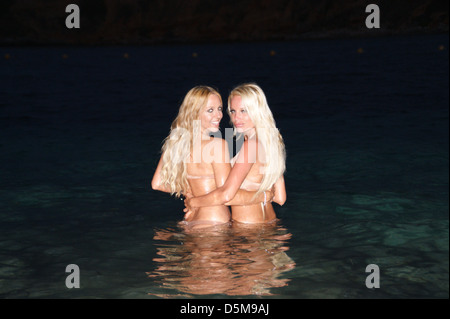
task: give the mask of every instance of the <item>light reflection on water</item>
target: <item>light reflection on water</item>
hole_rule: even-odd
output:
[[[157,282],[166,292],[149,292],[149,295],[171,298],[175,296],[186,297],[192,297],[196,295],[209,295],[218,294],[230,296],[247,296],[251,295],[264,296],[273,295],[271,289],[288,286],[290,279],[284,278],[282,274],[295,268],[295,262],[288,256],[290,233],[278,222],[272,224],[248,225],[235,223],[228,225],[217,226],[195,230],[189,229],[180,223],[176,228],[156,229],[154,238],[157,249],[157,256],[153,260],[155,264],[155,269],[147,273],[148,277]]]

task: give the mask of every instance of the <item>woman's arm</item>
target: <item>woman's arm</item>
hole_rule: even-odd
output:
[[[229,175],[231,170],[230,159],[227,142],[225,140],[221,140],[222,144],[220,146],[222,151],[219,156],[214,158],[213,166],[215,177],[217,187],[222,187],[225,183]],[[241,206],[244,205],[251,205],[266,201],[271,201],[274,195],[272,191],[267,191],[266,194],[262,193],[255,197],[256,191],[250,191],[244,190],[239,188],[237,192],[233,198],[229,201],[223,204],[228,206],[237,205]],[[222,206],[222,203],[218,204]]]
[[[273,191],[269,190],[264,192],[262,192],[255,197],[256,192],[258,191],[249,191],[241,189],[240,188],[232,200],[225,203],[225,205],[230,206],[236,205],[239,206],[251,205],[258,204],[262,202],[269,202],[273,200],[274,195]]]
[[[229,156],[227,150],[224,150],[222,159],[213,163],[214,172],[216,179],[216,183],[219,187],[215,190],[205,195],[191,198],[186,200],[186,206],[191,208],[222,205],[231,201],[239,191],[240,186],[251,169],[256,160],[256,153],[257,155],[256,145],[257,141],[252,140],[248,141],[244,141],[236,162],[230,172],[229,160],[227,161],[229,174],[227,176],[227,166],[222,164]],[[236,205],[238,200],[241,204],[249,204],[250,196],[252,196],[247,192],[240,195],[233,204]],[[247,199],[247,203],[240,202]],[[264,196],[262,193],[260,196]]]
[[[170,189],[169,189],[164,185],[161,184],[161,179],[160,174],[162,167],[162,162],[163,154],[160,159],[151,182],[152,189],[168,193],[172,193]],[[184,209],[184,210],[185,214],[184,218],[187,219],[191,214],[195,214],[197,210],[193,209],[192,210]],[[191,197],[191,191],[189,188],[183,195]]]
[[[166,186],[161,184],[160,171],[161,173],[162,165],[163,165],[162,162],[163,154],[160,159],[154,174],[151,184],[153,190],[156,190],[164,192],[171,193],[171,192]]]
[[[284,176],[282,175],[277,181],[274,185],[274,196],[272,201],[276,202],[277,203],[282,206],[286,201],[287,198],[285,184],[284,180]]]

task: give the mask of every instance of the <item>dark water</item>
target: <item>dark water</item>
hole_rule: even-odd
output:
[[[242,297],[281,298],[449,298],[448,154],[449,148],[448,112],[449,92],[448,35],[279,43],[137,47],[63,48],[0,48],[0,298],[119,298],[202,297],[225,298]],[[152,191],[149,184],[158,159],[160,147],[185,93],[194,85],[205,84],[217,87],[225,97],[232,87],[244,81],[255,81],[263,88],[286,143],[288,153],[286,179],[288,202],[282,207],[275,207],[280,220],[276,225],[242,229],[233,227],[198,233],[187,232],[176,223],[182,218],[182,203],[166,194]],[[79,265],[81,288],[68,289],[65,284],[68,264]],[[374,263],[380,268],[380,288],[367,289],[365,268]],[[228,127],[228,119],[224,117],[223,128]]]

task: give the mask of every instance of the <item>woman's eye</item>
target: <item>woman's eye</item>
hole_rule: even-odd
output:
[[[236,112],[233,110],[231,110],[230,113],[233,114]]]
[[[208,109],[207,111],[208,113],[212,113],[213,111],[213,109]]]
[[[224,108],[220,107],[217,109],[221,112],[224,110],[222,109]]]

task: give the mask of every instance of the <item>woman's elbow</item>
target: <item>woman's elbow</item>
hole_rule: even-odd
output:
[[[151,186],[153,190],[161,190],[161,187],[158,181],[154,179],[153,179],[151,183]]]
[[[220,189],[218,193],[219,201],[222,204],[224,204],[231,201],[234,198],[235,194],[234,194],[230,191],[226,189]]]
[[[285,197],[287,196],[283,196],[283,197],[275,199],[274,202],[275,202],[281,206],[283,206],[285,203],[287,198]]]

